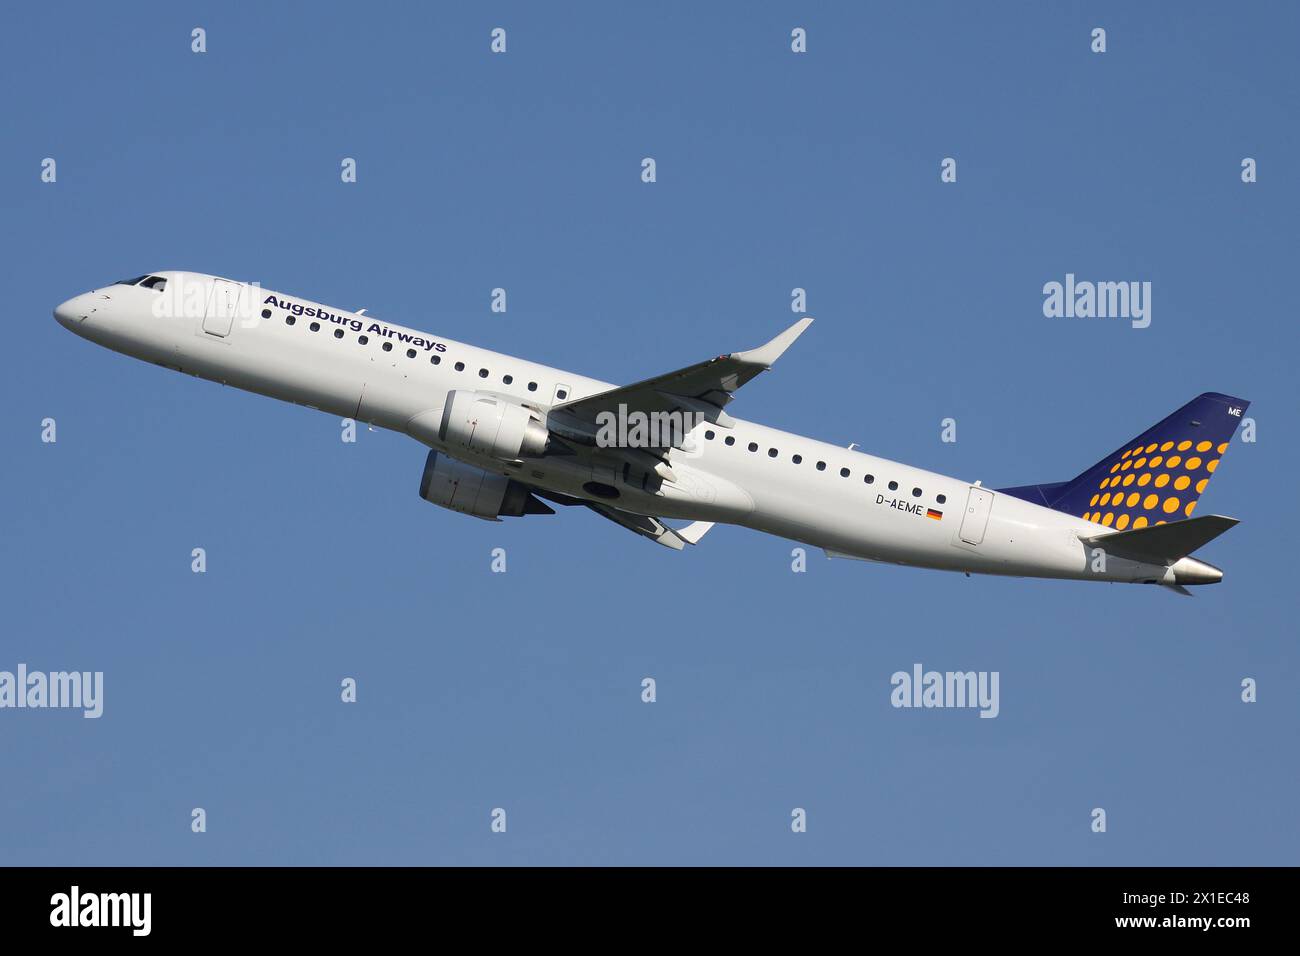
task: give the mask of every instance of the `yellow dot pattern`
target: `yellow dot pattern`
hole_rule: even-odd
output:
[[[1208,485],[1208,476],[1213,474],[1228,446],[1227,442],[1216,444],[1208,440],[1171,439],[1125,449],[1108,469],[1088,503],[1082,519],[1119,530],[1144,528],[1165,523],[1165,515],[1175,519],[1191,516],[1201,495]],[[1134,486],[1146,491],[1106,490]]]

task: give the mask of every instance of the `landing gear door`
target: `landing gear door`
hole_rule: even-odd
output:
[[[971,545],[979,545],[983,540],[991,508],[993,493],[981,487],[971,486],[959,532],[960,540]]]
[[[224,338],[230,335],[234,319],[237,314],[240,294],[242,289],[241,284],[217,278],[207,304],[206,311],[202,326],[204,332],[215,337]]]

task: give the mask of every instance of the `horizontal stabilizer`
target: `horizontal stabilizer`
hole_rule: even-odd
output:
[[[1086,537],[1080,536],[1081,541],[1091,547],[1099,547],[1108,554],[1141,562],[1160,565],[1171,565],[1192,553],[1239,523],[1237,519],[1218,515],[1210,515],[1137,529]]]

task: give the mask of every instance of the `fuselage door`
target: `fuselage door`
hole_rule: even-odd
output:
[[[206,333],[223,338],[229,335],[238,309],[239,298],[242,288],[241,284],[217,278],[208,301],[202,328]]]
[[[959,533],[960,539],[968,544],[977,545],[982,542],[990,513],[993,493],[983,488],[971,486]]]

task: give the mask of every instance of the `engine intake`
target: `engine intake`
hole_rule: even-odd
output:
[[[549,434],[544,424],[527,408],[497,397],[473,391],[455,390],[448,393],[438,434],[440,441],[476,454],[506,460],[541,456],[545,453]]]
[[[554,510],[532,495],[528,487],[514,480],[459,461],[431,450],[427,458],[420,485],[420,496],[431,503],[462,513],[487,520],[497,520],[501,517],[516,517],[528,514],[554,514]]]

